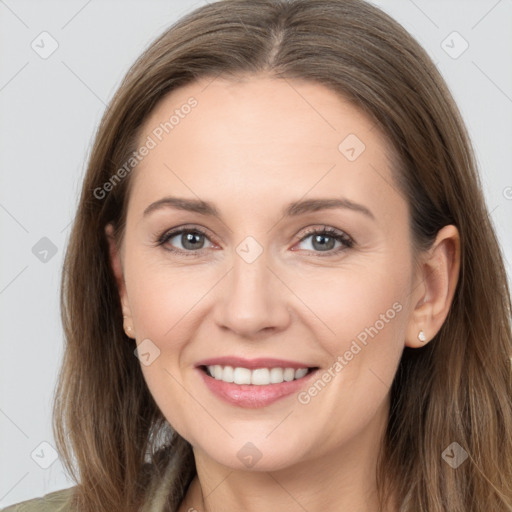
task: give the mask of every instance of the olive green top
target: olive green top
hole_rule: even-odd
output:
[[[45,496],[32,499],[15,504],[1,510],[1,512],[66,512],[71,511],[70,505],[70,499],[75,488],[74,486],[70,488],[57,491],[45,495]]]
[[[141,509],[141,512],[162,512],[169,509],[178,510],[180,503],[174,491],[174,485],[176,472],[179,463],[177,457],[172,457],[168,464],[164,473],[163,478],[159,479],[152,478],[148,488],[150,498],[146,500]],[[7,507],[0,510],[0,512],[74,512],[72,505],[71,507],[73,493],[77,486],[53,492],[41,497],[30,499]]]

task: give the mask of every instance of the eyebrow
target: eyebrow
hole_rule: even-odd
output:
[[[319,198],[317,199],[301,200],[290,203],[284,209],[282,213],[283,217],[294,217],[308,213],[326,209],[335,209],[339,208],[352,210],[363,214],[375,221],[373,213],[366,207],[362,205],[345,198]],[[164,208],[171,208],[193,212],[203,215],[221,218],[219,210],[211,203],[196,199],[190,199],[175,197],[165,197],[147,206],[143,213],[143,217],[157,210]]]

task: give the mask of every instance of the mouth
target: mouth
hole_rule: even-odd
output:
[[[195,366],[208,390],[217,397],[234,406],[245,408],[259,408],[268,406],[277,401],[293,395],[306,387],[319,368],[303,362],[289,361],[271,358],[262,358],[249,360],[235,357],[225,357],[203,360]]]
[[[318,367],[303,367],[299,368],[287,367],[264,367],[252,369],[241,366],[234,367],[230,365],[217,365],[202,365],[198,367],[210,377],[226,383],[233,383],[239,385],[245,385],[264,386],[278,384],[302,379],[312,372],[318,369]]]

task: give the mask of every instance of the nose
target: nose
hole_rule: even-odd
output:
[[[234,254],[233,267],[219,286],[215,317],[217,325],[224,330],[229,330],[238,335],[247,338],[256,338],[266,334],[274,334],[284,329],[289,325],[291,320],[289,300],[291,292],[269,266],[265,251],[254,261],[249,263],[237,254]]]

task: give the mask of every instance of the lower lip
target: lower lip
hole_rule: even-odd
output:
[[[204,371],[200,368],[197,368],[203,380],[210,391],[220,398],[231,404],[245,408],[259,408],[267,406],[281,399],[294,393],[298,393],[317,371],[316,369],[312,371],[302,378],[288,382],[283,382],[278,384],[260,385],[240,385],[233,383],[228,383],[211,377]]]

